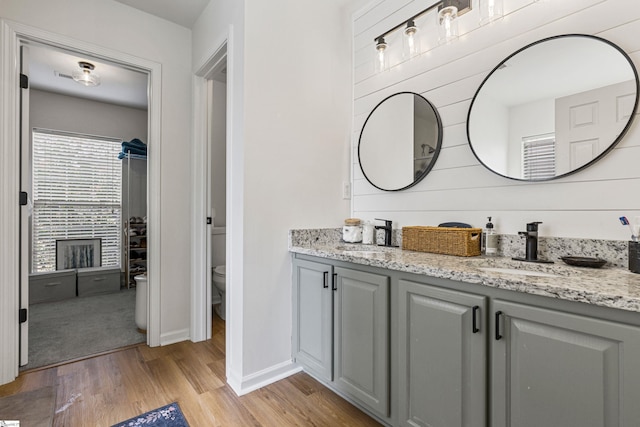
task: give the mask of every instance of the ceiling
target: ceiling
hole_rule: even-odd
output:
[[[148,104],[147,90],[148,86],[148,74],[125,68],[123,66],[72,53],[41,45],[30,44],[28,48],[28,74],[31,88],[109,103],[142,109],[146,109]],[[94,87],[86,87],[72,80],[71,76],[78,67],[78,61],[86,61],[96,66],[93,72],[100,76],[101,84]]]
[[[115,0],[120,3],[124,4],[145,12],[159,17],[187,28],[191,28],[209,2],[209,0]]]
[[[93,58],[72,53],[41,45],[29,45],[28,73],[31,88],[135,108],[146,109],[148,104],[147,90],[148,86],[148,75],[122,66]],[[164,19],[187,28],[191,28],[210,0],[114,0],[118,2]],[[94,72],[100,76],[101,85],[93,87],[87,87],[77,83],[70,78],[74,70],[78,69],[78,61],[86,61],[92,63],[95,67]]]

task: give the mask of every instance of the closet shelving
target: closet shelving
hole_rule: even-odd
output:
[[[131,159],[147,160],[147,156],[126,153],[123,160],[126,160],[127,186],[127,211],[124,215],[125,220],[123,224],[124,243],[124,249],[125,279],[127,288],[134,287],[135,283],[134,277],[147,272],[147,223],[140,217],[131,216],[131,203],[132,199],[131,190]]]

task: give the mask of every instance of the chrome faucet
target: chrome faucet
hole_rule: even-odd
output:
[[[392,245],[392,221],[390,220],[380,219],[376,218],[376,220],[385,222],[385,226],[377,226],[376,224],[375,229],[378,230],[380,229],[384,230],[385,235],[384,236],[384,245],[380,245],[383,246],[387,246],[391,247]]]
[[[527,223],[526,227],[528,231],[524,232],[518,232],[518,235],[526,237],[525,258],[513,257],[514,260],[542,263],[553,263],[553,261],[545,260],[538,259],[538,225],[543,223],[538,221],[536,222]]]

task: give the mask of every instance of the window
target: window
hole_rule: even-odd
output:
[[[555,162],[555,134],[540,135],[525,137],[522,139],[523,147],[523,165],[522,170],[524,179],[545,179],[554,177],[556,173]]]
[[[121,147],[120,140],[46,130],[34,129],[32,134],[33,152],[33,171],[32,254],[32,272],[55,271],[56,263],[56,239],[102,238],[102,266],[120,266],[122,191],[122,165],[118,157]]]

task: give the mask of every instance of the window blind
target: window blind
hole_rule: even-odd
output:
[[[523,145],[523,178],[528,179],[545,179],[554,177],[556,173],[555,156],[555,134],[537,135],[536,136],[524,137],[522,141]]]
[[[102,238],[102,266],[120,266],[121,255],[122,165],[117,156],[121,148],[121,140],[38,129],[33,129],[32,136],[33,185],[32,194],[33,205],[32,220],[32,272],[54,271],[56,267],[56,239]]]

